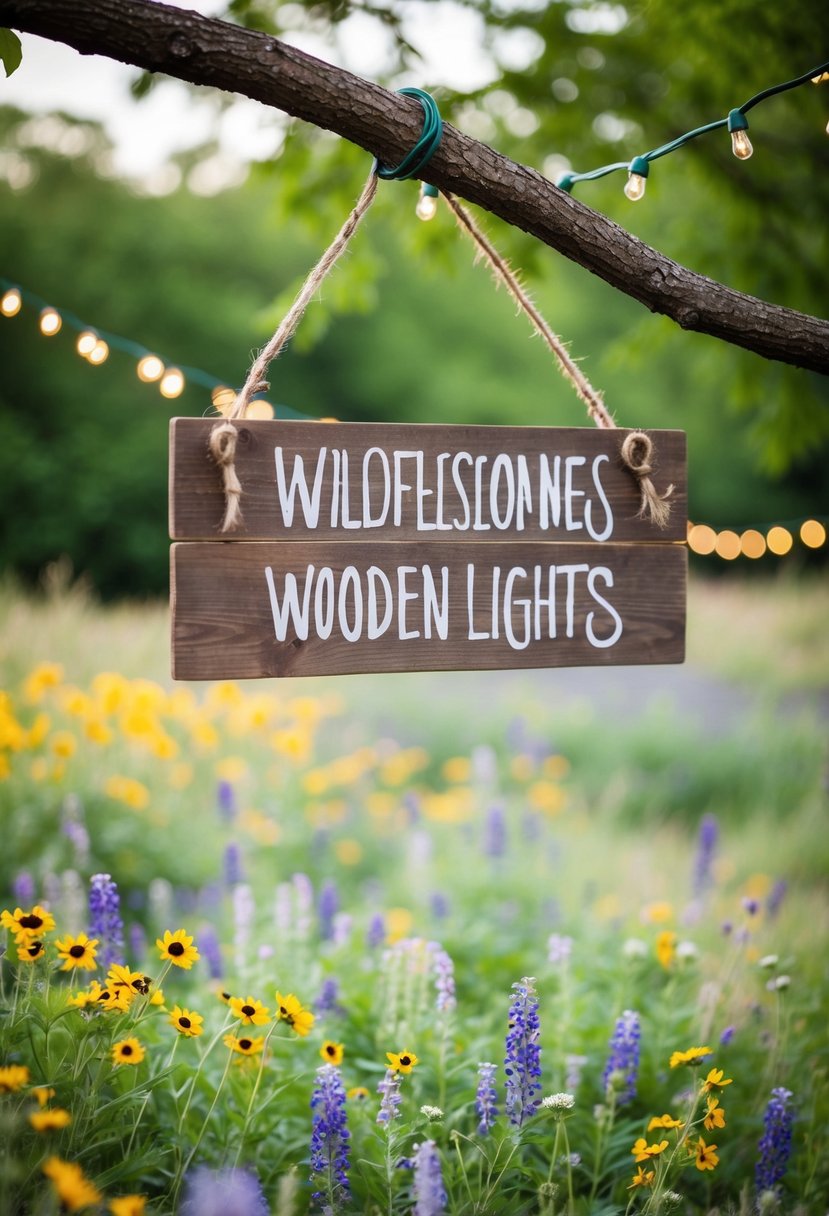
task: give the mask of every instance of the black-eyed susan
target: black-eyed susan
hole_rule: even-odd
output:
[[[18,961],[26,963],[34,963],[45,956],[45,947],[42,939],[29,937],[25,935],[19,935],[16,939]]]
[[[65,1161],[54,1156],[47,1159],[42,1168],[43,1172],[51,1181],[63,1208],[72,1212],[101,1203],[102,1195],[98,1189],[84,1174],[80,1166],[75,1163]]]
[[[693,1067],[701,1064],[705,1057],[712,1054],[712,1048],[708,1046],[691,1047],[684,1051],[674,1051],[671,1056],[669,1062],[671,1069],[683,1064],[687,1064]]]
[[[728,1079],[724,1077],[724,1072],[722,1069],[712,1068],[708,1073],[702,1087],[703,1092],[710,1093],[733,1083],[733,1079]]]
[[[298,998],[293,994],[282,995],[278,990],[275,995],[277,1005],[276,1014],[277,1020],[283,1020],[301,1037],[307,1035],[313,1027],[315,1016],[312,1011],[303,1007]]]
[[[102,1008],[108,1012],[125,1012],[129,1007],[133,997],[129,989],[125,988],[111,988],[107,986],[102,988],[97,992],[95,1000],[96,1006]]]
[[[695,1146],[689,1146],[694,1155],[696,1168],[700,1171],[713,1170],[719,1163],[719,1158],[716,1153],[717,1144],[707,1144],[700,1135]]]
[[[243,1036],[237,1037],[232,1034],[224,1035],[223,1041],[226,1046],[232,1051],[240,1054],[244,1056],[253,1056],[263,1051],[264,1047],[264,1036]]]
[[[115,964],[110,969],[107,975],[107,986],[113,990],[121,990],[128,994],[130,1002],[137,995],[148,995],[151,979],[140,972],[132,970],[125,965]]]
[[[59,957],[64,960],[60,970],[67,971],[75,969],[92,970],[97,968],[96,955],[99,939],[90,939],[86,934],[80,933],[76,937],[68,936],[55,940],[55,946]]]
[[[370,1095],[370,1091],[364,1086],[351,1087],[347,1092],[347,1099],[360,1102],[366,1101]]]
[[[170,1014],[170,1021],[179,1033],[186,1037],[197,1037],[203,1033],[203,1016],[191,1010],[175,1005]]]
[[[726,1122],[724,1109],[720,1107],[718,1098],[709,1097],[707,1100],[707,1111],[703,1120],[703,1124],[706,1130],[710,1131],[725,1127]]]
[[[231,997],[228,1003],[233,1014],[245,1025],[266,1025],[270,1019],[269,1011],[262,1003],[251,996],[245,998],[237,998]]]
[[[136,1037],[130,1037],[112,1044],[112,1058],[114,1065],[139,1065],[145,1057],[145,1049]]]
[[[13,913],[6,910],[0,911],[0,926],[9,930],[16,935],[24,934],[33,937],[38,937],[55,929],[55,920],[52,914],[39,905],[35,905],[31,910],[25,911],[18,906]]]
[[[147,1201],[146,1197],[135,1194],[115,1198],[109,1201],[108,1210],[115,1216],[143,1216]]]
[[[68,1126],[72,1121],[72,1117],[69,1111],[61,1108],[53,1108],[32,1112],[28,1117],[30,1125],[37,1131],[43,1133],[54,1130],[59,1130]]]
[[[344,1044],[326,1040],[320,1049],[320,1055],[327,1063],[338,1066],[342,1063],[344,1052]]]
[[[194,962],[198,961],[200,957],[197,947],[193,945],[193,937],[189,935],[181,928],[172,933],[168,929],[164,934],[163,939],[157,939],[156,943],[162,959],[170,962],[175,966],[185,969],[190,969]]]
[[[218,999],[224,1003],[224,1004],[229,1005],[232,999],[232,994],[225,990],[219,990],[217,993]]]
[[[31,1089],[30,1093],[36,1100],[41,1109],[45,1107],[55,1096],[55,1092],[54,1088],[45,1086],[36,1086]]]
[[[28,1067],[21,1065],[0,1066],[0,1094],[17,1092],[28,1083],[30,1076]]]
[[[406,1050],[399,1053],[386,1052],[386,1057],[388,1061],[388,1066],[391,1071],[406,1074],[411,1073],[413,1068],[419,1061],[417,1056],[411,1051]]]

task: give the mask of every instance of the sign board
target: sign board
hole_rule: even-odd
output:
[[[207,449],[213,420],[175,418],[171,424],[170,530],[172,539],[171,570],[173,676],[180,679],[245,678],[381,671],[476,669],[683,662],[684,655],[686,560],[686,513],[685,435],[676,431],[655,431],[652,479],[660,491],[674,484],[671,518],[663,531],[637,515],[640,497],[636,479],[618,458],[626,430],[239,421],[235,467],[243,488],[241,525],[230,535],[219,532],[225,508],[221,476]]]

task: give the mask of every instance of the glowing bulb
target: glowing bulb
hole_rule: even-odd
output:
[[[93,331],[89,330],[85,330],[79,336],[76,343],[76,349],[79,355],[88,358],[98,342],[97,334]]]
[[[181,395],[185,386],[185,380],[181,371],[177,368],[168,368],[165,372],[161,379],[159,387],[161,394],[166,398],[175,398]]]
[[[714,551],[716,544],[716,532],[706,524],[691,526],[688,535],[688,546],[694,552],[701,555],[709,555]]]
[[[827,536],[827,531],[823,524],[819,521],[810,519],[804,522],[800,529],[800,538],[803,544],[811,548],[819,548],[825,543]]]
[[[138,362],[136,370],[139,378],[144,382],[154,382],[160,378],[164,372],[164,365],[161,359],[151,353],[142,357]]]
[[[270,402],[262,399],[258,399],[251,402],[247,410],[247,418],[255,420],[269,420],[274,418],[274,409]]]
[[[649,164],[645,157],[637,156],[630,162],[627,182],[624,188],[624,194],[631,201],[638,201],[645,195],[646,181],[649,171]]]
[[[106,361],[110,353],[108,344],[102,339],[98,339],[93,348],[87,356],[88,362],[94,365],[99,365]]]
[[[47,307],[41,311],[39,324],[41,332],[46,336],[53,336],[60,331],[62,324],[62,320],[59,313],[53,308]]]
[[[771,528],[767,535],[767,542],[769,550],[774,554],[778,556],[786,555],[792,547],[793,539],[790,532],[785,528],[781,526],[776,526]]]
[[[15,288],[11,288],[5,292],[0,300],[0,312],[7,317],[13,317],[21,310],[22,304],[22,298],[19,289]]]
[[[727,123],[727,128],[731,135],[733,153],[738,159],[746,160],[752,156],[753,148],[747,133],[748,125],[745,115],[737,108],[729,112]]]
[[[734,531],[730,530],[724,530],[717,535],[715,549],[718,556],[725,560],[733,560],[739,556],[741,549],[741,544],[740,539]]]
[[[421,183],[420,197],[416,207],[416,216],[423,221],[428,221],[434,218],[437,212],[437,208],[438,190],[433,186],[426,183]]]
[[[825,129],[828,136],[829,134],[829,121],[827,121],[827,124]]]
[[[214,387],[211,391],[211,400],[214,407],[218,412],[227,413],[233,405],[236,399],[236,392],[230,387],[220,385]]]
[[[744,556],[751,559],[758,559],[763,556],[766,551],[766,543],[765,539],[761,533],[754,529],[748,529],[742,533],[740,539],[741,551]]]

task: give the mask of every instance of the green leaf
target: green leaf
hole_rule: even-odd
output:
[[[18,36],[12,30],[0,28],[0,59],[4,65],[6,76],[10,77],[19,66],[22,60],[22,45]]]

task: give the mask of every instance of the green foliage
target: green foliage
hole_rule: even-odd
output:
[[[22,61],[22,45],[20,39],[13,31],[0,27],[0,60],[3,64],[6,77],[10,77],[17,69]]]

